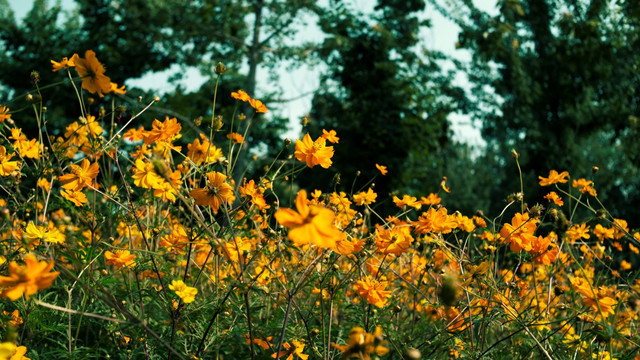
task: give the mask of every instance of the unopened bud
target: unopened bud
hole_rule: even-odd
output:
[[[406,353],[407,358],[413,360],[417,360],[421,359],[421,353],[418,349],[412,348],[411,348],[407,350]]]
[[[592,173],[594,173],[594,174],[598,172],[599,171],[599,167],[597,166],[593,166],[592,169]]]
[[[196,126],[200,126],[202,123],[202,118],[201,116],[199,117],[195,119],[194,118],[194,123]]]
[[[285,138],[284,141],[284,146],[289,146],[292,142],[293,141],[289,138]]]
[[[126,106],[122,105],[118,105],[115,109],[115,111],[117,114],[121,114],[125,113],[127,109]]]
[[[223,119],[221,115],[219,115],[215,117],[212,125],[214,130],[217,131],[221,129],[223,125],[222,119]]]
[[[155,96],[154,99],[155,102],[159,102],[160,101],[160,97],[159,96]]]
[[[309,121],[307,117],[303,117],[301,121],[301,124],[303,127],[307,125]]]
[[[30,75],[32,83],[36,84],[37,83],[40,81],[40,76],[38,72],[34,70],[35,71],[32,71]]]
[[[223,63],[220,62],[215,66],[214,70],[217,75],[221,76],[226,70],[226,68]]]
[[[516,159],[520,158],[519,157],[519,154],[517,153],[515,149],[512,149],[511,151],[511,155]]]

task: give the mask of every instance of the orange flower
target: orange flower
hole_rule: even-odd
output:
[[[233,144],[243,144],[244,142],[244,138],[241,134],[233,132],[234,133],[228,134],[225,136],[229,139],[230,139]]]
[[[384,281],[378,281],[372,277],[368,276],[362,280],[359,280],[354,287],[358,295],[359,296],[367,300],[367,302],[379,308],[383,308],[391,295],[391,291],[386,290],[388,283]]]
[[[90,165],[89,159],[84,158],[79,166],[72,164],[71,167],[71,173],[59,177],[59,181],[63,184],[62,188],[69,190],[80,191],[86,186],[91,184],[97,176],[99,172],[99,166],[97,162]]]
[[[415,231],[419,234],[423,234],[431,232],[441,233],[444,234],[449,233],[458,226],[455,216],[448,215],[446,208],[442,207],[437,210],[431,206],[427,212],[423,212],[416,222],[411,223],[415,226]]]
[[[246,102],[250,100],[251,99],[249,95],[244,91],[243,90],[239,90],[236,92],[232,92],[231,95],[232,98]]]
[[[11,118],[11,114],[9,113],[10,109],[8,107],[1,105],[0,106],[0,122],[4,122],[6,120]]]
[[[233,192],[233,187],[226,182],[226,175],[218,172],[210,172],[206,174],[208,181],[208,185],[204,188],[198,188],[191,191],[190,195],[194,198],[197,205],[209,205],[216,214],[222,204],[231,204],[235,199]]]
[[[52,72],[56,72],[64,68],[64,69],[75,66],[73,59],[73,58],[70,61],[67,57],[63,57],[60,63],[50,59],[50,63],[51,61],[53,67]]]
[[[324,129],[323,128],[323,132],[322,137],[326,139],[328,141],[332,143],[338,143],[339,141],[339,137],[336,136],[337,134],[335,130],[332,130],[328,131]]]
[[[435,193],[431,193],[426,197],[421,197],[420,201],[422,205],[437,205],[441,203],[442,199]]]
[[[268,110],[266,106],[259,100],[251,99],[249,99],[249,102],[252,107],[256,110],[256,113],[264,113],[268,112]]]
[[[112,92],[116,94],[120,94],[122,95],[126,94],[125,85],[123,85],[120,87],[119,88],[117,83],[110,82],[111,89],[111,93]]]
[[[512,219],[512,224],[505,223],[500,231],[500,235],[506,242],[510,243],[510,247],[512,251],[517,252],[521,250],[529,251],[532,250],[532,243],[537,239],[533,234],[536,229],[536,220],[529,219],[529,215],[527,214],[516,213]]]
[[[356,205],[360,206],[365,205],[369,205],[375,202],[377,197],[377,194],[371,189],[373,188],[369,188],[366,192],[361,192],[354,195],[353,194],[353,199]]]
[[[301,189],[296,196],[296,204],[297,212],[291,209],[285,208],[278,210],[274,215],[277,221],[283,226],[291,228],[287,237],[298,245],[313,244],[323,248],[328,248],[332,249],[336,247],[336,241],[341,238],[342,232],[333,225],[335,214],[332,210],[318,206],[309,206],[306,191]]]
[[[564,203],[563,202],[559,195],[555,192],[553,191],[543,197],[548,200],[550,202],[552,202],[558,206],[563,206]]]
[[[114,266],[116,269],[120,269],[124,267],[132,267],[136,265],[135,260],[137,256],[134,254],[130,254],[129,250],[116,250],[115,253],[107,250],[104,254],[106,260],[106,264]]]
[[[571,244],[572,244],[580,239],[588,239],[590,238],[589,229],[590,231],[589,226],[583,223],[583,224],[578,225],[574,225],[569,229],[565,232],[569,239]]]
[[[38,261],[35,255],[29,254],[24,257],[25,265],[19,265],[14,261],[9,264],[9,276],[0,276],[0,287],[2,288],[0,296],[8,298],[14,301],[20,298],[23,294],[28,298],[39,290],[50,287],[54,280],[59,274],[59,272],[50,272],[54,266],[53,259],[49,262],[43,261]]]
[[[387,174],[388,171],[386,166],[381,165],[377,164],[375,164],[376,167],[380,172],[383,176]]]
[[[306,359],[310,356],[302,353],[306,344],[301,340],[294,340],[290,343],[286,342],[282,345],[285,351],[280,351],[279,356],[277,352],[271,355],[272,358],[280,358],[284,356],[287,356],[286,360],[293,360],[295,354],[297,358],[304,360],[308,360]]]
[[[155,171],[154,165],[150,162],[145,162],[140,159],[136,159],[135,163],[135,167],[133,169],[133,174],[134,184],[139,187],[149,189],[154,188],[152,189],[158,188],[162,184],[163,180]]]
[[[188,149],[187,155],[197,166],[203,163],[208,163],[215,162],[222,158],[223,156],[222,150],[218,148],[214,145],[209,142],[205,136],[201,134],[201,139],[195,139],[193,143],[187,145]]]
[[[154,119],[151,130],[143,132],[143,139],[145,144],[151,144],[157,141],[167,141],[171,140],[176,136],[178,136],[181,130],[181,126],[178,122],[176,118],[168,118],[162,122],[156,119]]]
[[[105,96],[102,94],[111,92],[112,90],[110,78],[104,75],[105,69],[103,65],[98,61],[95,55],[95,51],[90,50],[85,51],[85,58],[81,58],[75,53],[70,60],[75,66],[75,68],[82,80],[82,87],[91,93],[96,93],[101,97]]]
[[[395,226],[390,229],[385,229],[380,227],[376,230],[375,237],[377,250],[383,254],[393,254],[398,256],[407,251],[413,240],[413,238],[410,233],[410,228],[406,226],[403,227]]]
[[[396,206],[400,207],[407,206],[415,208],[417,210],[421,209],[422,203],[418,202],[416,197],[413,197],[405,194],[402,199],[398,198],[397,196],[393,196],[393,200],[396,205]]]
[[[334,150],[332,146],[326,146],[326,139],[321,137],[314,141],[312,141],[308,133],[304,136],[302,141],[298,140],[296,141],[295,156],[299,161],[304,162],[311,168],[317,165],[319,165],[324,168],[329,168],[332,164],[331,158],[334,156]]]
[[[546,178],[539,176],[540,182],[539,181],[540,186],[547,186],[552,185],[558,183],[564,183],[568,182],[569,173],[566,171],[561,172],[563,173],[559,173],[555,170],[550,170],[549,176]]]
[[[596,191],[593,187],[593,181],[589,181],[583,178],[579,179],[572,182],[572,187],[576,188],[580,187],[579,191],[584,194],[584,193],[588,193],[590,195],[595,197],[597,196],[597,192]]]

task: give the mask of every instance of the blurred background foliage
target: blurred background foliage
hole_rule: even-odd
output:
[[[530,204],[547,202],[542,197],[548,189],[537,187],[537,175],[546,176],[550,169],[569,170],[573,178],[591,177],[593,165],[600,169],[593,177],[601,199],[614,216],[626,218],[632,228],[640,226],[640,167],[638,133],[640,5],[634,1],[592,0],[498,0],[498,13],[490,14],[478,8],[470,1],[378,0],[370,14],[357,11],[348,2],[299,0],[212,1],[76,0],[74,10],[66,13],[59,4],[38,0],[23,21],[15,19],[7,0],[0,0],[0,102],[15,111],[28,109],[24,95],[35,90],[29,74],[37,69],[51,128],[62,129],[79,116],[73,93],[45,87],[61,80],[60,74],[51,72],[49,61],[93,49],[107,69],[107,74],[116,83],[175,66],[195,66],[209,79],[198,91],[189,92],[179,86],[162,96],[162,103],[139,123],[147,126],[154,117],[177,116],[190,137],[209,130],[215,75],[212,68],[221,60],[228,68],[220,84],[217,111],[229,125],[235,103],[227,94],[241,88],[268,104],[271,115],[258,118],[247,142],[265,153],[267,161],[282,149],[282,135],[290,125],[280,110],[281,92],[277,85],[263,84],[272,91],[256,95],[259,69],[274,69],[283,64],[317,66],[320,72],[320,88],[314,93],[306,130],[315,138],[325,129],[335,129],[340,137],[333,165],[328,171],[305,171],[297,180],[310,190],[327,188],[340,175],[337,191],[357,191],[373,178],[380,199],[391,193],[419,196],[437,191],[442,176],[447,176],[452,193],[443,195],[446,206],[472,215],[477,209],[496,215],[505,205],[504,195],[520,191],[519,174],[510,149],[517,149],[523,171],[525,198]],[[430,25],[421,13],[440,11],[462,29],[457,46],[472,54],[468,63],[425,47],[419,32]],[[451,116],[465,113],[481,126],[485,147],[472,147],[452,134]],[[127,105],[129,117],[139,107],[138,96],[150,99],[153,93],[133,87],[115,103]],[[312,20],[324,35],[322,42],[293,41]],[[26,114],[15,117],[28,134],[38,130]],[[248,152],[242,161],[252,165],[250,176],[261,173],[261,163],[252,164]],[[377,175],[376,163],[389,166],[388,176]],[[461,86],[454,79],[462,73],[470,84]],[[95,101],[91,113],[111,104]],[[250,107],[238,109],[251,117]]]

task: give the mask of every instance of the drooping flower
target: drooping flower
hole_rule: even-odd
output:
[[[418,198],[405,194],[401,199],[396,196],[393,196],[393,201],[396,205],[398,207],[402,207],[407,206],[412,207],[418,210],[421,208],[422,204],[416,199]]]
[[[339,142],[339,137],[337,137],[337,134],[335,130],[332,130],[328,131],[324,129],[323,128],[323,132],[322,137],[326,139],[328,141],[335,144]]]
[[[255,109],[256,113],[264,113],[268,112],[267,106],[263,104],[262,101],[254,99],[249,99],[249,104]]]
[[[311,168],[317,165],[319,165],[324,168],[329,168],[332,164],[332,158],[334,154],[334,150],[332,146],[326,146],[326,139],[321,137],[313,141],[308,133],[304,136],[302,141],[296,139],[295,154],[296,159],[302,162],[306,162],[307,166]]]
[[[244,142],[244,138],[241,134],[234,132],[230,134],[228,134],[225,136],[229,139],[230,139],[233,144],[243,144]]]
[[[50,60],[50,61],[52,65],[52,71],[55,72],[60,71],[58,70],[64,69],[75,66],[73,59],[73,56],[71,60],[70,61],[67,57],[63,57],[61,61],[59,62],[53,61],[55,60]]]
[[[437,205],[441,203],[442,199],[435,193],[431,193],[426,197],[422,196],[420,202],[423,205],[429,206],[430,205]]]
[[[84,158],[80,165],[71,164],[71,173],[59,177],[59,181],[63,184],[62,188],[75,191],[80,191],[87,186],[92,184],[92,183],[99,173],[99,166],[97,162],[90,165],[89,159]]]
[[[3,105],[0,105],[0,123],[5,121],[6,120],[11,118],[11,114],[9,113],[10,109],[7,107]]]
[[[339,345],[333,342],[331,345],[342,352],[342,359],[355,358],[363,360],[371,360],[371,355],[375,353],[379,356],[383,356],[388,353],[389,349],[385,347],[386,341],[382,339],[382,328],[378,325],[373,334],[368,333],[361,327],[355,327],[350,331],[348,340],[346,345]]]
[[[244,91],[243,90],[239,90],[236,92],[232,92],[231,95],[232,98],[246,102],[250,100],[251,99],[249,95]]]
[[[116,94],[120,94],[122,95],[126,94],[125,85],[123,85],[120,87],[119,88],[117,83],[115,83],[111,82],[111,92],[112,92]]]
[[[129,250],[115,250],[115,252],[107,251],[104,254],[106,260],[106,264],[114,266],[116,269],[120,269],[124,267],[134,267],[136,264],[135,259],[138,257],[134,254],[131,254]]]
[[[25,265],[20,265],[13,261],[9,264],[9,276],[0,276],[0,296],[10,299],[14,301],[20,298],[23,294],[28,298],[39,290],[47,288],[51,286],[53,282],[59,274],[59,272],[50,272],[54,266],[54,261],[38,261],[35,255],[29,254],[24,257]]]
[[[103,97],[105,93],[111,92],[112,90],[110,78],[104,75],[105,69],[103,65],[97,60],[94,50],[87,50],[85,53],[85,58],[81,58],[75,53],[70,60],[75,66],[75,68],[82,80],[82,87],[93,94],[96,93],[101,97]]]
[[[169,289],[175,292],[177,296],[181,298],[184,303],[190,303],[195,301],[195,296],[197,295],[198,291],[196,288],[187,286],[182,280],[172,280],[171,284],[169,285]]]
[[[387,174],[388,171],[386,166],[381,165],[377,164],[375,164],[376,167],[380,172],[383,176]]]
[[[206,188],[197,188],[191,191],[190,194],[195,200],[196,205],[210,206],[214,213],[217,213],[220,207],[224,204],[231,204],[235,199],[233,192],[233,187],[228,183],[226,181],[227,176],[218,172],[210,172],[206,174],[208,181]]]
[[[319,206],[309,206],[306,191],[301,189],[296,196],[296,206],[297,212],[291,209],[283,208],[277,211],[274,216],[280,225],[290,228],[288,238],[298,245],[314,244],[320,247],[333,249],[336,245],[336,241],[342,237],[342,232],[333,225],[335,214],[332,210]]]
[[[580,193],[587,193],[592,196],[596,197],[597,193],[594,187],[593,186],[593,181],[589,181],[583,178],[579,179],[572,182],[572,187],[577,188],[579,188]]]
[[[538,177],[540,180],[539,185],[542,186],[549,186],[558,183],[564,183],[568,182],[569,173],[566,171],[561,172],[563,173],[559,173],[555,170],[550,170],[549,176],[546,178],[539,176]]]

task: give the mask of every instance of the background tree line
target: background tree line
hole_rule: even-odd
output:
[[[520,156],[526,200],[545,204],[544,191],[537,186],[537,175],[546,175],[550,169],[569,170],[574,178],[591,176],[592,166],[600,167],[594,179],[603,203],[616,215],[638,227],[640,197],[638,127],[638,54],[640,7],[636,2],[604,0],[498,0],[498,13],[491,15],[475,7],[472,1],[378,0],[372,13],[362,14],[347,2],[330,1],[326,4],[309,0],[199,1],[76,1],[75,10],[65,15],[60,5],[38,0],[23,21],[16,21],[6,0],[0,1],[0,103],[16,111],[27,106],[22,95],[35,89],[29,78],[31,70],[40,70],[40,84],[60,82],[60,76],[49,71],[49,60],[94,48],[112,81],[119,82],[176,65],[199,67],[204,75],[214,79],[213,67],[220,60],[227,66],[219,92],[224,95],[241,88],[270,105],[271,116],[259,118],[247,141],[277,153],[282,147],[281,135],[288,125],[275,102],[281,94],[275,85],[269,93],[257,94],[257,72],[284,64],[326,64],[318,91],[314,94],[308,125],[303,129],[316,138],[325,129],[335,129],[340,137],[332,169],[304,173],[300,182],[323,189],[340,174],[342,191],[357,190],[377,174],[375,163],[389,166],[389,175],[375,178],[376,190],[385,199],[389,193],[424,195],[436,191],[442,176],[447,176],[453,193],[444,195],[446,206],[471,214],[479,209],[494,215],[505,205],[504,195],[520,191],[519,177],[510,149],[516,149]],[[179,87],[163,96],[163,104],[150,115],[161,118],[169,108],[195,134],[204,128],[195,125],[197,118],[210,116],[214,81],[208,81],[196,92],[187,92]],[[424,12],[440,11],[461,26],[458,47],[470,51],[472,60],[467,63],[450,59],[447,55],[423,47],[419,34],[430,22],[422,20]],[[486,148],[474,150],[453,136],[449,122],[453,113],[468,114],[481,126]],[[78,113],[71,92],[42,90],[50,121],[70,123]],[[302,30],[304,21],[315,21],[326,37],[319,43],[295,43],[290,40]],[[135,111],[138,96],[151,96],[140,89],[129,89],[128,95],[117,100]],[[218,101],[227,124],[235,101],[222,95]],[[470,90],[454,84],[455,72],[462,71],[469,78]],[[19,116],[26,131],[36,131],[26,116]],[[458,68],[446,71],[441,65],[453,60]]]

